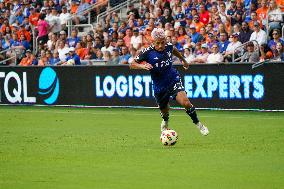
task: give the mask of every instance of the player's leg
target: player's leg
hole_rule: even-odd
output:
[[[165,108],[164,107],[160,108],[160,114],[163,120],[162,119],[161,126],[161,131],[167,130],[168,129],[169,115],[169,108],[170,110],[169,102]]]
[[[166,93],[161,93],[159,94],[155,94],[155,97],[158,104],[160,110],[160,114],[163,120],[162,119],[161,126],[161,131],[163,131],[167,129],[168,128],[169,114],[169,100],[170,96]]]
[[[209,134],[209,130],[199,121],[195,108],[189,100],[186,95],[185,91],[179,91],[176,96],[176,100],[179,104],[185,108],[186,112],[191,118],[193,122],[199,129],[202,135],[207,135]]]

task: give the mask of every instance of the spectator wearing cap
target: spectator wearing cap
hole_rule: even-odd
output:
[[[199,54],[196,56],[197,57],[193,59],[192,62],[197,63],[206,63],[207,61],[208,55],[209,57],[208,49],[208,45],[206,43],[202,43],[204,44],[201,44],[201,54]]]
[[[164,13],[162,17],[161,18],[161,22],[163,25],[164,27],[166,23],[169,23],[174,24],[174,20],[170,13],[170,10],[167,8],[165,8],[164,11]]]
[[[200,22],[201,22],[205,25],[207,25],[209,23],[210,17],[209,12],[205,9],[205,5],[204,4],[200,4],[199,9]]]
[[[74,47],[70,47],[69,50],[69,52],[65,60],[65,62],[63,62],[63,65],[66,65],[70,63],[67,61],[72,60],[73,60],[75,65],[81,65],[80,57],[75,53],[75,49]]]
[[[121,49],[121,55],[119,57],[119,64],[128,64],[128,61],[131,56],[128,51],[128,48],[125,46],[124,45]]]
[[[199,33],[196,32],[196,28],[195,25],[192,24],[190,27],[190,37],[191,35],[192,42],[196,43],[200,41],[201,41],[202,37]]]
[[[67,12],[67,8],[68,7],[64,6],[62,7],[62,11],[59,16],[61,27],[64,28],[66,27],[67,23],[71,18],[71,14]]]
[[[209,55],[207,59],[207,63],[211,64],[212,63],[218,63],[223,62],[224,57],[223,56],[219,51],[219,48],[217,44],[214,44],[212,47],[212,53],[210,54]]]
[[[236,33],[233,34],[232,34],[230,38],[231,40],[231,41],[228,45],[224,55],[224,59],[228,62],[231,62],[232,60],[233,54],[236,54],[236,58],[239,51],[236,51],[237,48],[243,44],[239,41],[238,40],[238,34]]]
[[[207,44],[209,49],[211,49],[214,44],[217,44],[216,36],[212,33],[209,33],[208,35],[208,39]],[[208,51],[211,52],[211,50]]]
[[[184,27],[189,28],[192,23],[193,18],[192,15],[187,15],[185,19],[187,20],[185,20],[186,22],[186,26]]]
[[[34,61],[35,57],[32,55],[31,50],[27,49],[29,50],[26,50],[25,55],[26,57],[23,58],[19,64],[21,66],[28,66],[32,65],[33,61]]]
[[[196,32],[199,32],[200,30],[200,28],[204,27],[204,24],[203,23],[199,21],[199,16],[198,15],[194,15],[194,17],[192,25],[196,28]]]
[[[111,60],[107,63],[114,65],[120,64],[119,63],[119,50],[116,48],[114,48],[111,54]]]
[[[274,29],[272,33],[272,38],[274,39],[269,40],[268,45],[268,46],[271,50],[275,50],[276,49],[276,45],[277,43],[281,43],[283,47],[284,45],[284,40],[283,40],[280,38],[281,36],[280,30],[278,29]]]
[[[133,31],[133,36],[131,38],[131,43],[130,41],[131,45],[131,48],[140,49],[142,46],[142,37],[143,36],[139,35],[139,31],[136,27]]]
[[[239,61],[244,62],[252,62],[254,63],[259,62],[259,53],[255,51],[254,44],[253,42],[249,42],[246,46],[246,50],[247,50],[240,58],[241,60]]]
[[[78,31],[75,29],[73,29],[71,33],[71,36],[69,38],[68,37],[66,41],[69,47],[76,47],[77,43],[81,40],[80,39],[78,36]]]
[[[266,43],[267,43],[267,39],[266,32],[260,28],[259,22],[254,22],[254,32],[251,34],[250,41],[255,40],[257,41],[259,45]]]
[[[257,13],[255,12],[251,12],[251,20],[248,24],[250,28],[253,28],[254,27],[254,23],[257,22],[259,23],[260,28],[263,28],[262,24],[263,23],[259,21],[257,15]]]
[[[241,43],[245,43],[245,42],[249,41],[250,37],[253,32],[249,27],[247,22],[243,21],[245,22],[242,22],[241,30],[239,35],[239,39]]]

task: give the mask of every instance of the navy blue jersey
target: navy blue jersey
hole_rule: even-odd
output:
[[[167,43],[164,51],[159,51],[155,50],[153,45],[150,46],[142,51],[135,59],[136,62],[140,63],[144,61],[152,65],[153,67],[150,71],[151,77],[153,81],[154,87],[154,91],[156,94],[161,92],[165,92],[167,90],[173,85],[181,79],[177,70],[173,68],[172,63],[173,46],[171,43]]]

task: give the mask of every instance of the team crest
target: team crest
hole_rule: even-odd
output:
[[[167,53],[169,58],[170,56],[171,58],[171,52],[169,51]]]

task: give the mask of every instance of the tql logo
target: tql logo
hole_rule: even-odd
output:
[[[39,77],[39,90],[38,94],[42,95],[46,104],[50,105],[56,102],[57,99],[59,95],[60,86],[59,84],[59,80],[56,73],[52,68],[48,67],[43,69]]]

